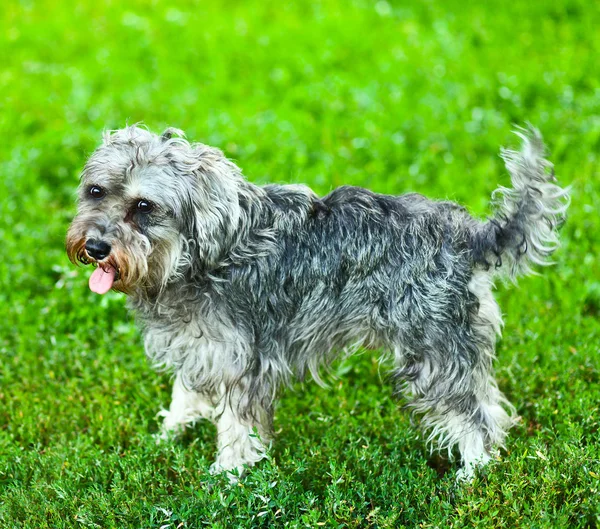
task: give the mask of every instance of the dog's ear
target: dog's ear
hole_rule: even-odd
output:
[[[239,228],[241,211],[240,206],[240,195],[246,186],[240,170],[234,163],[228,160],[220,150],[203,144],[192,144],[186,156],[194,159],[188,161],[187,167],[194,169],[186,180],[187,186],[187,205],[182,212],[183,227],[188,237],[187,245],[192,253],[193,262],[201,261],[207,266],[213,266],[221,261],[233,243]]]
[[[176,136],[180,138],[185,138],[185,133],[181,130],[173,127],[169,127],[162,133],[160,137],[163,142],[165,142],[169,140],[174,136]]]

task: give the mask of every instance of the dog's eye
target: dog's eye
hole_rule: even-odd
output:
[[[138,201],[136,205],[137,211],[143,213],[150,213],[153,209],[154,205],[150,202],[142,199]]]
[[[103,198],[104,197],[106,193],[104,189],[98,186],[91,186],[89,190],[89,194],[92,198],[99,199]]]

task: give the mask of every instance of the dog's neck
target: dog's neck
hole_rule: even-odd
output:
[[[318,197],[308,187],[297,185],[276,185],[258,186],[242,179],[238,184],[239,213],[234,227],[214,245],[210,254],[191,253],[182,260],[184,266],[178,268],[168,281],[163,284],[144,284],[136,286],[129,294],[130,300],[129,304],[137,311],[143,313],[160,313],[165,306],[177,312],[186,313],[193,302],[210,294],[211,284],[215,281],[227,281],[232,268],[252,266],[260,259],[269,255],[277,249],[276,241],[287,234],[300,229],[313,210]],[[194,241],[190,241],[187,246],[194,247]]]

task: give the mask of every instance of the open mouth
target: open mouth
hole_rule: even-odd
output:
[[[89,279],[89,286],[90,290],[98,294],[104,294],[113,288],[120,290],[121,286],[120,281],[122,278],[121,267],[117,260],[117,256],[110,252],[110,245],[106,248],[91,248],[93,255],[88,252],[88,239],[70,231],[66,242],[67,252],[71,261],[76,264],[91,265],[96,266]]]
[[[100,261],[89,255],[84,245],[77,254],[77,260],[85,265],[93,264],[97,266],[93,272],[89,279],[89,287],[92,292],[99,294],[104,294],[108,292],[120,278],[119,267],[115,266],[114,259],[111,258]]]
[[[119,270],[110,265],[104,263],[96,268],[90,277],[89,282],[89,289],[98,294],[105,294],[112,288],[115,282],[119,280]]]

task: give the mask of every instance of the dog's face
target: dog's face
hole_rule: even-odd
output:
[[[238,168],[224,157],[220,151],[200,144],[193,145],[173,135],[180,132],[169,128],[161,137],[138,127],[129,127],[105,135],[103,144],[92,154],[83,171],[79,189],[78,212],[68,231],[66,244],[69,257],[75,263],[95,263],[99,266],[90,279],[90,289],[103,294],[112,288],[128,293],[141,289],[158,290],[194,263],[210,262],[218,259],[222,242],[234,231],[239,210],[236,184],[241,178]]]

